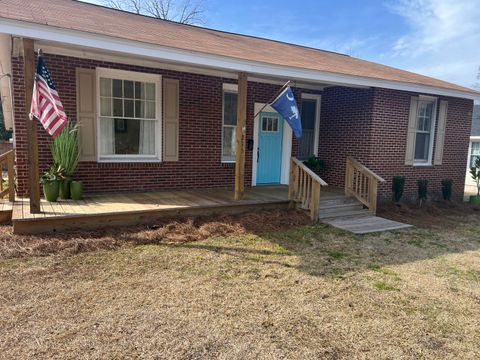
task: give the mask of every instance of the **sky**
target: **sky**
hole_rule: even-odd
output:
[[[337,52],[434,77],[469,87],[479,86],[480,80],[477,76],[480,65],[480,0],[291,0],[200,0],[204,6],[205,27],[273,39]],[[103,0],[84,0],[88,2],[101,3]]]

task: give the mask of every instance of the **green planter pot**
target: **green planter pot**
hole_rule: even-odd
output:
[[[70,185],[72,180],[68,178],[67,179],[61,180],[60,183],[60,188],[59,195],[61,199],[69,199],[70,197]]]
[[[43,190],[46,200],[50,202],[56,202],[58,198],[59,194],[59,181],[55,180],[51,180],[53,181],[46,181],[43,185]]]
[[[470,199],[469,201],[472,205],[476,205],[480,206],[480,196],[476,195],[472,195],[471,197],[470,195]]]
[[[78,181],[71,181],[70,186],[70,193],[71,199],[76,200],[81,200],[83,197],[83,186],[82,182]]]

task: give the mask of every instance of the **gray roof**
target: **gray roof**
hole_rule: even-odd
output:
[[[474,107],[472,115],[472,121],[471,136],[480,136],[480,104],[476,104],[478,105],[474,105]]]

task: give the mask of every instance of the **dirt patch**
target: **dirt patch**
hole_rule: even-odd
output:
[[[477,221],[480,214],[480,208],[466,203],[438,201],[431,201],[420,207],[416,204],[405,204],[397,205],[390,203],[381,205],[378,210],[377,215],[393,220],[410,224],[419,227],[431,229],[452,228],[462,224],[469,223],[473,221]]]
[[[104,228],[92,231],[80,231],[74,232],[38,235],[14,235],[12,226],[0,226],[0,259],[30,256],[44,256],[58,254],[74,254],[88,251],[115,249],[127,245],[143,245],[164,242],[186,242],[202,240],[212,237],[242,235],[248,233],[260,234],[288,229],[293,227],[305,225],[311,222],[304,212],[275,210],[277,211],[263,211],[239,215],[191,218],[185,219],[173,218],[163,219],[150,226],[137,226],[121,228]]]

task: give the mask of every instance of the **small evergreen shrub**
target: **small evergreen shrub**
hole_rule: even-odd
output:
[[[452,187],[453,183],[452,179],[443,179],[441,185],[442,183],[442,192],[443,198],[445,201],[449,201],[451,200],[452,192]]]
[[[392,186],[393,200],[397,203],[400,201],[403,195],[405,183],[405,177],[401,176],[394,176],[392,179]]]
[[[428,180],[424,179],[421,179],[417,181],[418,189],[418,195],[420,203],[420,207],[422,204],[422,202],[427,200],[428,188]]]

